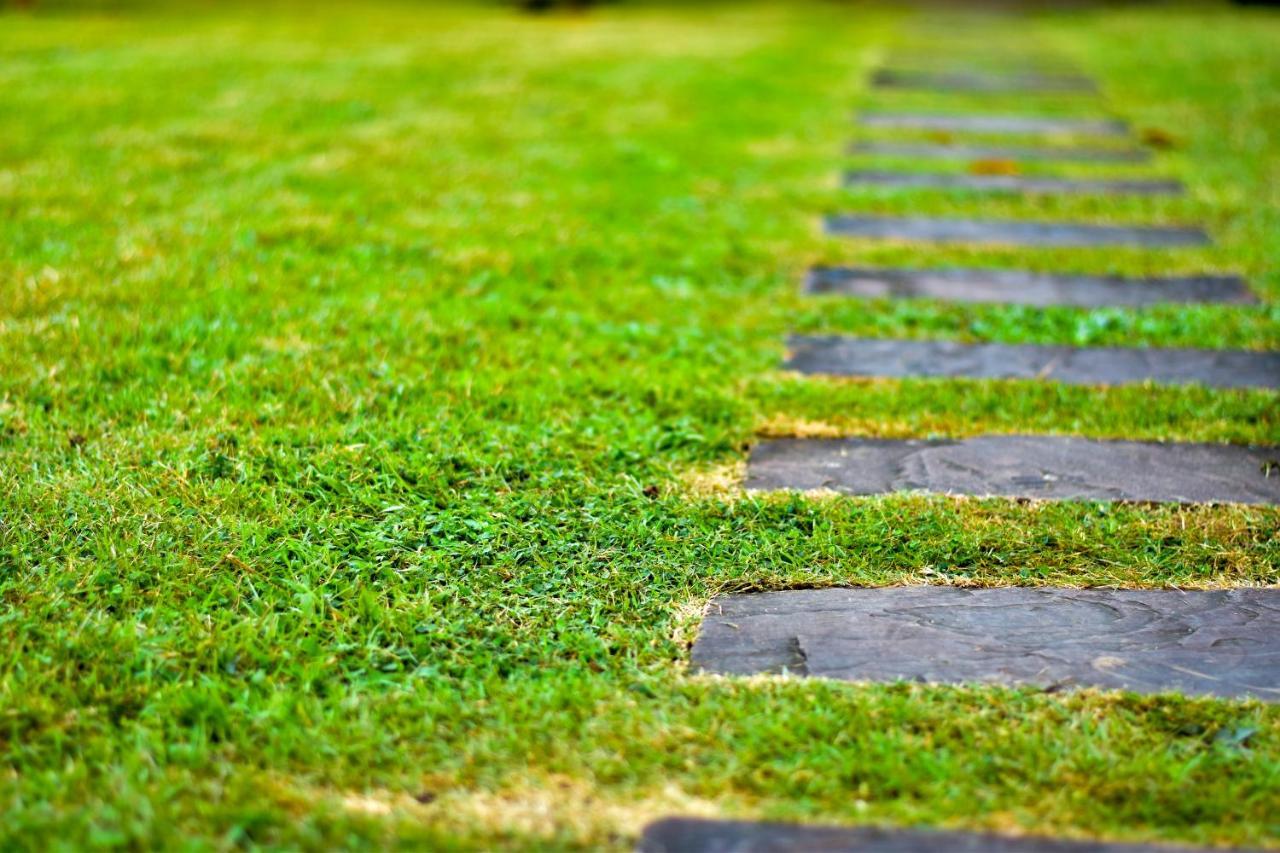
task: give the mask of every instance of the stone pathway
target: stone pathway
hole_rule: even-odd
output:
[[[1197,384],[1218,388],[1280,388],[1280,352],[1264,352],[1198,349],[1094,347],[987,344],[965,344],[947,341],[867,339],[832,336],[793,336],[787,340],[791,354],[784,366],[800,373],[863,377],[929,377],[1008,378],[1051,381],[1080,385],[1119,385],[1148,382],[1168,384]]]
[[[890,171],[869,169],[846,171],[844,178],[845,187],[871,186],[898,189],[930,189],[945,190],[992,191],[1028,194],[1075,194],[1182,195],[1185,189],[1180,181],[1167,179],[1085,179],[1014,175],[985,175]]]
[[[922,113],[870,111],[861,114],[860,121],[865,127],[956,132],[1023,134],[1072,134],[1108,137],[1128,137],[1129,129],[1125,122],[1112,119],[1080,119],[1045,116],[998,115],[975,115],[936,113]]]
[[[733,675],[776,673],[857,681],[1029,686],[1052,691],[1081,687],[1280,701],[1280,590],[1270,588],[1211,591],[919,586],[870,589],[818,589],[724,595],[711,601],[691,654],[693,671]],[[1280,447],[1105,440],[1055,435],[995,435],[953,439],[789,438],[759,441],[750,452],[744,487],[749,490],[825,490],[850,495],[885,495],[906,491],[1024,499],[1280,505]],[[803,374],[899,378],[992,378],[1075,384],[1195,383],[1215,388],[1280,388],[1280,353],[1194,349],[1048,346],[794,335],[785,367]],[[1245,281],[1232,274],[1146,278],[1014,270],[820,268],[809,272],[805,293],[868,298],[930,298],[956,302],[1081,307],[1199,303],[1256,304]],[[1133,853],[1184,848],[1096,843],[982,834],[670,819],[648,826],[638,848],[646,853],[736,851],[1037,851]],[[869,111],[859,117],[863,127],[948,134],[933,142],[861,141],[849,147],[852,155],[923,159],[1137,163],[1150,156],[1142,149],[1058,144],[1042,147],[951,140],[950,133],[1078,136],[1128,139],[1128,125],[1114,118]],[[846,213],[825,218],[827,234],[864,239],[1043,247],[1129,246],[1163,249],[1208,245],[1210,237],[1199,227],[880,216]],[[1184,191],[1176,180],[1137,178],[1076,179],[1014,174],[950,174],[859,169],[845,174],[846,187],[1036,194],[1174,195]],[[1097,94],[1093,82],[1071,71],[916,68],[909,65],[875,71],[870,84],[889,90]]]
[[[805,292],[812,294],[835,294],[866,298],[929,298],[954,302],[1014,304],[1045,307],[1050,306],[1093,307],[1125,306],[1132,307],[1169,303],[1223,303],[1256,304],[1258,300],[1240,276],[1199,276],[1134,279],[1116,276],[1096,276],[985,269],[875,269],[834,267],[819,267],[811,270],[805,281]]]
[[[908,681],[965,684],[1033,685],[1047,689],[1088,686],[1148,693],[1175,690],[1183,694],[1280,700],[1280,644],[1273,639],[1280,630],[1280,599],[1267,589],[1192,591],[1168,590],[903,587],[878,589],[821,589],[721,596],[713,601],[692,653],[693,665],[705,671],[740,675],[781,672],[854,681]]]
[[[892,830],[874,827],[814,827],[775,823],[760,823],[673,818],[655,822],[646,828],[638,847],[639,853],[841,853],[1181,853],[1209,853],[1209,849],[1064,840],[1022,836],[1016,837],[982,833],[939,832],[915,830]]]
[[[1191,247],[1209,245],[1210,239],[1200,227],[1114,226],[1072,223],[1043,223],[1018,220],[979,220],[927,217],[899,217],[852,215],[828,216],[825,220],[826,232],[839,236],[947,243],[997,244],[1034,247],[1103,247],[1127,245],[1152,248]]]
[[[1063,92],[1096,93],[1096,85],[1089,79],[1077,75],[1047,74],[1030,72],[996,73],[965,71],[927,71],[886,68],[874,72],[871,79],[872,85],[878,88],[892,88],[934,91],[985,92],[1021,92],[1030,93]]]
[[[883,495],[909,491],[968,496],[1055,500],[1079,500],[1280,505],[1280,448],[1237,445],[1100,440],[1066,436],[994,435],[954,439],[773,439],[758,442],[750,453],[745,486],[751,490],[829,490],[852,495]]]
[[[1150,161],[1150,154],[1147,150],[1126,148],[1095,148],[1061,145],[1037,147],[964,143],[953,142],[939,143],[860,141],[848,146],[849,153],[856,155],[874,155],[928,159],[972,161],[987,160],[1029,162],[1044,161],[1098,163],[1143,163]]]

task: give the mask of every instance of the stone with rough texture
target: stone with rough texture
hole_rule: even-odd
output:
[[[875,339],[828,336],[795,336],[787,340],[791,355],[784,366],[801,373],[864,377],[955,377],[989,379],[1030,379],[1085,385],[1118,385],[1148,382],[1168,384],[1199,384],[1216,388],[1280,388],[1280,352],[1175,348],[1089,347],[957,343],[952,341]]]
[[[1003,836],[994,834],[865,827],[811,826],[794,824],[678,818],[666,818],[647,825],[637,847],[638,853],[1198,853],[1193,848],[1044,838],[1029,836]]]
[[[1072,134],[1102,136],[1125,136],[1128,132],[1128,125],[1120,120],[1026,115],[990,115],[872,111],[863,113],[858,117],[863,126],[888,128],[961,132],[1018,134]]]
[[[802,590],[718,596],[711,602],[691,654],[696,670],[737,675],[786,671],[799,675],[857,681],[1021,685],[1055,689],[1082,687],[1280,701],[1280,590],[1263,588],[1218,590],[910,587]]]
[[[845,187],[881,187],[896,189],[962,190],[984,192],[1009,192],[1029,194],[1118,194],[1141,195],[1175,195],[1184,193],[1184,186],[1178,180],[1156,179],[1081,179],[1035,176],[928,173],[870,170],[856,170],[845,173]]]
[[[831,490],[852,495],[878,495],[910,490],[957,495],[1036,499],[1208,503],[1232,502],[1280,506],[1280,447],[1098,440],[1065,436],[993,435],[961,439],[905,440],[855,438],[835,439],[779,439],[762,441],[751,450],[745,486],[749,489]]]
[[[1089,79],[1079,75],[1055,74],[1027,72],[993,72],[880,69],[872,74],[872,83],[875,87],[918,90],[976,92],[994,92],[1092,93],[1097,91],[1096,85]]]
[[[1117,149],[1058,146],[1041,147],[959,144],[864,141],[849,145],[849,153],[856,155],[877,155],[894,157],[976,161],[987,160],[1028,162],[1035,161],[1079,162],[1102,163],[1112,162],[1135,163],[1150,161],[1150,152],[1140,149]]]
[[[1208,245],[1211,241],[1202,229],[1190,227],[1151,227],[1032,222],[1016,220],[973,220],[940,218],[837,215],[826,218],[827,233],[839,236],[947,243],[978,243],[1054,247],[1098,247],[1128,245],[1143,247],[1191,247]]]
[[[1141,279],[1106,276],[1070,275],[1009,270],[959,269],[877,269],[820,267],[810,271],[805,284],[806,292],[814,294],[837,294],[866,298],[931,298],[953,302],[1085,307],[1140,306],[1168,303],[1221,303],[1254,304],[1258,301],[1242,278],[1235,276],[1205,276]]]

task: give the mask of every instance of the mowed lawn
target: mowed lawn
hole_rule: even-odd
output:
[[[1280,510],[1261,508],[1054,504],[903,496],[879,499],[744,495],[738,488],[746,449],[758,435],[954,436],[1015,432],[1280,444],[1277,393],[1141,387],[1112,391],[1021,382],[817,380],[778,371],[790,330],[975,341],[1278,348],[1280,333],[1280,16],[1222,4],[1086,8],[999,25],[1006,46],[1030,35],[1102,81],[1109,108],[1169,147],[1146,167],[1061,167],[1056,173],[1170,175],[1189,184],[1186,198],[1098,201],[839,189],[856,107],[942,106],[940,98],[865,91],[866,73],[891,53],[927,55],[948,28],[890,7],[828,2],[615,3],[586,15],[527,18],[504,6],[381,1],[358,4],[125,4],[0,15],[0,847],[628,847],[646,820],[679,813],[1040,832],[1074,836],[1280,846],[1280,710],[1260,703],[1115,694],[693,677],[684,662],[703,605],[717,591],[911,583],[1217,587],[1280,582]],[[796,283],[810,263],[997,266],[1113,273],[1243,272],[1265,305],[1094,311],[801,298]],[[839,210],[1206,225],[1216,246],[1173,251],[944,249],[825,239],[818,217]],[[1087,98],[957,98],[953,108],[1097,111]],[[957,29],[956,38],[981,54],[987,34]]]

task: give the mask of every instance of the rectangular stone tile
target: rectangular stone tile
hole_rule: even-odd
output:
[[[853,188],[867,186],[897,189],[923,189],[1021,193],[1028,194],[1081,194],[1178,195],[1185,191],[1180,181],[1164,179],[1083,179],[1036,176],[926,173],[874,170],[854,170],[845,173],[844,186]]]
[[[865,111],[858,118],[863,125],[870,127],[957,132],[1020,134],[1073,134],[1103,136],[1125,136],[1128,132],[1128,125],[1119,120],[1047,116],[1013,115],[991,115]]]
[[[873,87],[884,88],[935,91],[983,92],[1000,93],[1004,92],[1093,93],[1097,91],[1096,85],[1089,79],[1078,75],[1020,72],[992,72],[916,70],[888,68],[875,71],[871,79]]]
[[[1128,245],[1150,248],[1204,246],[1210,243],[1208,236],[1201,228],[1176,227],[1109,226],[1086,224],[1032,222],[1019,220],[973,220],[944,218],[837,215],[825,219],[826,231],[831,235],[944,243],[975,243],[1054,247],[1098,247]]]
[[[876,589],[831,589],[724,595],[712,600],[692,651],[692,665],[701,671],[740,675],[787,670],[795,674],[855,681],[1022,685],[1050,688],[1083,687],[1280,700],[1280,590],[1261,588],[1221,590],[1160,590],[914,586]]]
[[[952,341],[875,339],[829,336],[794,336],[787,341],[791,354],[784,367],[803,373],[859,377],[953,377],[987,379],[1028,379],[1078,385],[1120,385],[1150,382],[1161,384],[1199,384],[1214,388],[1280,388],[1280,352],[1176,348],[1096,347],[957,343]]]
[[[990,435],[951,440],[827,439],[780,439],[760,441],[751,451],[745,485],[748,490],[829,490],[854,495],[880,495],[908,491],[921,491],[965,496],[1063,500],[1081,500],[1280,505],[1280,448],[1214,444],[1120,441],[1044,435]]]
[[[857,155],[878,155],[909,158],[976,161],[981,160],[1002,160],[1022,162],[1048,161],[1094,163],[1137,163],[1150,161],[1150,151],[1142,149],[1119,149],[1054,146],[1043,147],[873,141],[864,141],[849,145],[848,152]]]
[[[954,302],[1083,307],[1140,306],[1168,303],[1217,303],[1256,304],[1258,300],[1239,276],[1206,276],[1136,279],[1111,276],[1096,276],[1037,273],[1015,270],[814,268],[806,278],[805,291],[814,294],[837,294],[866,298],[930,298]]]
[[[873,827],[818,826],[782,823],[714,820],[689,818],[666,818],[646,825],[637,848],[638,853],[1210,853],[1208,849],[1044,838],[1040,837]]]
[[[1042,54],[1032,55],[994,55],[990,53],[957,55],[945,51],[940,54],[934,53],[890,53],[883,58],[883,68],[905,68],[936,73],[977,73],[997,75],[1044,75],[1086,78],[1089,76],[1078,63],[1058,57],[1049,57]]]

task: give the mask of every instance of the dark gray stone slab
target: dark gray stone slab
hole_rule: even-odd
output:
[[[1073,134],[1103,136],[1125,136],[1129,127],[1122,121],[1110,119],[1092,119],[1046,116],[920,113],[868,111],[859,116],[862,125],[872,127],[963,132],[1026,134]]]
[[[1258,301],[1242,278],[1235,276],[1207,276],[1145,279],[1133,279],[1110,276],[1059,275],[1010,270],[954,269],[889,269],[815,268],[808,274],[805,286],[806,292],[816,294],[838,294],[867,298],[931,298],[955,302],[1081,307],[1142,306],[1166,303],[1221,303],[1254,304]]]
[[[996,75],[1043,75],[1088,78],[1088,74],[1079,64],[1068,60],[1041,55],[992,56],[989,52],[959,56],[946,52],[939,54],[931,52],[913,52],[886,55],[883,60],[883,67],[942,73],[976,73]]]
[[[1142,149],[1115,149],[1056,146],[1042,147],[1018,146],[991,146],[964,144],[886,142],[878,141],[865,141],[850,145],[849,152],[853,154],[880,155],[897,157],[971,161],[982,160],[1002,160],[1024,162],[1047,161],[1097,163],[1137,163],[1150,161],[1150,152]]]
[[[1096,84],[1087,78],[1077,75],[1022,72],[996,72],[881,69],[873,73],[871,80],[874,87],[916,90],[978,92],[992,92],[1093,93],[1097,91]]]
[[[953,377],[999,379],[1031,379],[1079,385],[1119,385],[1149,382],[1160,384],[1198,384],[1215,388],[1280,388],[1280,352],[1176,348],[1090,347],[956,343],[951,341],[878,339],[795,335],[787,340],[791,354],[784,367],[803,373],[863,377]]]
[[[826,231],[832,235],[946,243],[981,243],[1049,247],[1076,247],[1132,245],[1142,247],[1183,247],[1208,245],[1211,241],[1202,229],[1191,227],[1151,227],[1032,222],[1016,220],[974,220],[916,217],[837,215],[826,218]]]
[[[993,435],[954,440],[820,439],[778,439],[759,442],[751,451],[745,485],[747,489],[831,490],[854,495],[877,495],[911,490],[958,495],[1036,499],[1208,503],[1232,502],[1280,506],[1280,447],[1094,440],[1067,436]]]
[[[692,651],[692,665],[703,671],[731,674],[789,671],[796,674],[856,681],[1024,685],[1048,688],[1080,687],[1280,700],[1280,589],[1183,590],[1028,588],[964,588],[933,586],[891,588],[802,590],[720,596],[712,601]]]
[[[1035,176],[926,173],[873,170],[855,170],[846,172],[844,182],[847,187],[882,187],[894,189],[928,189],[1037,194],[1099,194],[1174,195],[1183,193],[1184,188],[1180,181],[1163,179],[1084,179]]]
[[[991,834],[867,827],[806,826],[794,824],[678,818],[667,818],[647,825],[637,848],[638,853],[1180,853],[1198,853],[1193,848],[1053,839],[1022,836],[1014,837]]]

